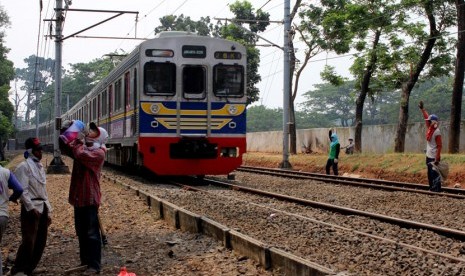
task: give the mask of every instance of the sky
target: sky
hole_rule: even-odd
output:
[[[139,12],[136,25],[136,16],[132,14],[125,14],[80,34],[80,36],[97,36],[135,38],[154,38],[153,29],[160,24],[158,19],[168,14],[190,16],[194,21],[207,16],[211,18],[229,18],[233,16],[229,9],[228,5],[236,0],[159,0],[155,1],[145,0],[73,0],[69,8],[76,9],[106,10]],[[39,1],[13,0],[1,0],[0,4],[9,15],[12,26],[6,30],[5,44],[10,50],[8,58],[13,61],[16,68],[23,68],[27,65],[22,61],[31,55],[37,54],[49,58],[55,58],[55,50],[54,41],[44,36],[48,31],[49,21],[42,21],[46,19],[53,19],[56,0],[43,0],[43,9],[41,13]],[[282,107],[283,99],[283,55],[281,50],[275,47],[259,46],[261,59],[259,71],[262,80],[257,86],[260,91],[260,99],[256,104],[262,104],[270,108]],[[88,62],[112,52],[119,50],[130,52],[142,41],[125,39],[67,38],[63,44],[62,64],[66,67],[70,63]],[[336,66],[336,71],[342,74],[347,70],[347,60],[335,59],[328,59],[325,53],[315,57],[315,61],[308,64],[300,79],[299,95],[313,88],[314,84],[321,83],[320,72],[326,64]],[[65,37],[80,31],[114,15],[114,13],[103,13],[67,11],[63,33]],[[270,13],[270,20],[278,21],[283,19],[284,13],[284,0],[249,0],[255,9],[262,7],[263,11]],[[271,23],[267,30],[259,35],[278,45],[283,45],[283,24]],[[303,42],[298,42],[294,44],[297,49],[297,58],[303,55]],[[300,103],[304,100],[302,96],[298,96],[296,102]],[[259,41],[259,45],[268,44],[264,41]],[[291,9],[295,1],[291,1]],[[15,89],[14,82],[11,89]],[[20,90],[17,84],[16,89]]]

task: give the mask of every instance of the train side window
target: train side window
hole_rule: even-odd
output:
[[[123,92],[122,81],[120,78],[119,80],[115,82],[114,87],[115,88],[114,93],[115,96],[114,109],[115,112],[120,110],[123,106],[123,98],[122,94]]]
[[[244,97],[244,70],[243,66],[237,65],[229,65],[219,64],[214,66],[213,71],[213,91],[215,96],[222,97]]]
[[[149,62],[144,65],[144,91],[146,95],[175,95],[176,89],[176,67],[174,63],[168,63],[170,62],[163,63]]]
[[[113,86],[111,85],[109,85],[108,90],[109,107],[108,109],[111,116],[111,113],[112,115],[114,102],[113,97]]]
[[[102,116],[106,116],[108,112],[108,101],[107,90],[104,90],[102,94]]]
[[[188,65],[183,68],[182,76],[183,80],[183,93],[185,98],[204,98],[206,89],[206,70],[203,66],[197,65]]]

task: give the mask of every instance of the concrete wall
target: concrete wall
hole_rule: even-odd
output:
[[[368,126],[364,126],[362,132],[362,153],[388,153],[394,151],[394,141],[397,129],[397,125],[372,125]],[[271,131],[269,132],[261,132],[247,133],[247,151],[254,152],[266,152],[277,153],[282,152],[283,148],[282,139],[282,131]],[[312,152],[327,152],[329,144],[328,128],[318,128],[314,129],[303,129],[297,130],[297,148],[298,152],[305,152],[305,148],[310,147]],[[425,137],[426,127],[424,123],[413,123],[408,125],[405,142],[405,152],[422,153],[424,152],[426,145]],[[355,127],[350,127],[346,128],[335,128],[338,135],[341,146],[347,146],[349,138],[354,138]],[[449,122],[440,122],[440,129],[442,134],[443,148],[443,152],[447,152],[450,126]],[[465,140],[464,121],[461,125],[460,144],[460,152],[465,152]]]

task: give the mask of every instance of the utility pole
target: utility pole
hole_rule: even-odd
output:
[[[36,121],[36,126],[35,133],[35,137],[39,137],[39,121],[40,123],[39,116],[39,112],[40,90],[37,88],[35,88],[36,96],[35,106],[35,110],[36,114],[35,113]]]
[[[290,102],[290,70],[289,35],[291,27],[290,22],[290,0],[284,0],[284,39],[283,52],[284,56],[283,58],[284,62],[283,67],[283,126],[283,159],[280,165],[280,168],[285,169],[291,169],[292,167],[289,161],[289,137],[290,127],[289,120],[290,116],[289,112],[290,110],[289,106]]]
[[[62,78],[62,70],[61,72],[62,64],[62,30],[64,18],[63,17],[63,5],[62,0],[56,0],[56,17],[55,22],[56,26],[55,41],[55,91],[54,95],[55,109],[55,125],[53,133],[53,153],[54,157],[50,165],[47,170],[47,173],[52,174],[65,174],[70,173],[68,165],[67,167],[62,160],[58,142],[59,136],[59,132],[58,132],[61,127],[61,100]]]

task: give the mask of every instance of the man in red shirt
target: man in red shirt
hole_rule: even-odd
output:
[[[105,129],[96,126],[95,123],[90,123],[90,127],[84,141],[77,139],[68,144],[74,159],[69,195],[69,203],[74,207],[75,227],[79,242],[80,255],[81,265],[88,267],[83,275],[88,275],[99,274],[101,269],[101,250],[102,240],[100,232],[98,216],[98,211],[101,201],[100,178],[106,152],[105,143],[108,135]]]
[[[440,192],[441,188],[441,177],[438,171],[433,169],[433,164],[438,165],[441,160],[442,141],[441,134],[439,127],[439,121],[438,116],[433,114],[429,115],[427,111],[424,109],[424,105],[421,100],[418,105],[421,111],[424,118],[427,130],[426,131],[426,159],[427,171],[429,186],[430,191]]]

